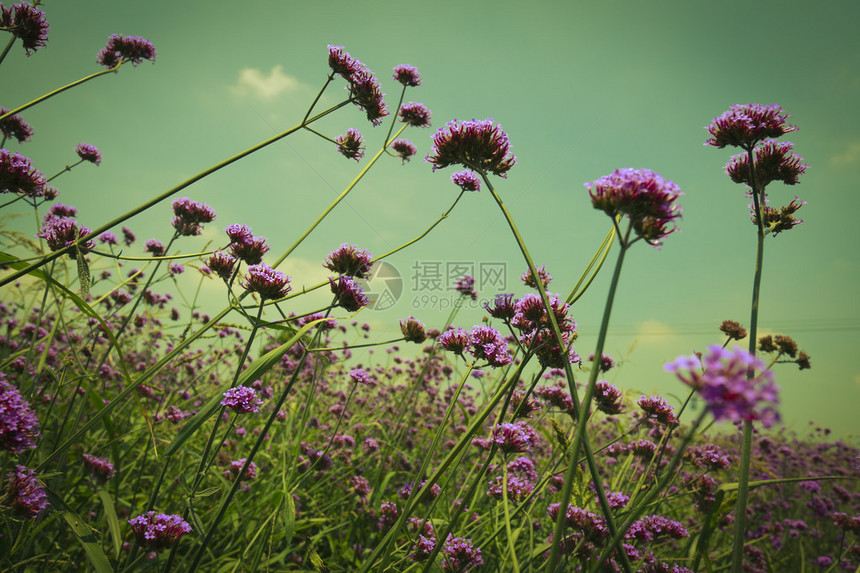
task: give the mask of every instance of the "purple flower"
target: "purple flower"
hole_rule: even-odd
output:
[[[100,243],[104,244],[113,245],[118,245],[118,239],[115,233],[110,231],[106,231],[98,235],[97,239]]]
[[[537,443],[538,439],[536,431],[524,421],[520,421],[515,423],[504,423],[493,428],[493,440],[503,453],[529,453]]]
[[[515,313],[511,321],[512,325],[520,330],[533,332],[542,329],[550,329],[550,321],[541,297],[535,293],[527,293],[514,303]],[[568,315],[570,306],[553,293],[547,293],[550,305],[560,330],[564,333],[575,331],[576,324]]]
[[[677,419],[674,413],[674,408],[670,405],[660,396],[655,396],[647,397],[643,395],[636,403],[648,417],[653,417],[660,423],[666,425],[673,425],[678,423]]]
[[[229,468],[223,472],[223,476],[231,481],[235,481],[238,477],[248,458],[242,458],[235,461],[231,461]],[[252,461],[248,466],[242,479],[245,480],[251,480],[257,478],[258,466]]]
[[[94,456],[90,454],[84,453],[83,458],[85,464],[94,475],[95,475],[103,482],[114,476],[116,472],[112,463],[107,459]]]
[[[606,354],[603,354],[597,366],[601,372],[605,372],[615,367],[615,363],[611,356]],[[587,362],[592,363],[594,360],[594,353],[592,353],[587,357]]]
[[[537,269],[538,278],[546,290],[552,280],[552,277],[546,269],[544,264],[540,269]],[[537,284],[531,270],[527,270],[521,275],[521,279],[526,286],[537,289]]]
[[[665,369],[670,372],[674,372],[681,381],[698,390],[716,420],[749,421],[760,420],[765,427],[771,427],[780,417],[772,406],[778,403],[776,385],[771,371],[765,369],[765,365],[748,352],[738,347],[728,351],[717,345],[709,346],[709,353],[702,358],[703,373],[697,367],[697,358],[680,356],[675,362],[667,364]],[[759,374],[748,380],[747,372],[759,370]]]
[[[345,243],[329,254],[323,266],[333,272],[358,278],[365,278],[369,277],[372,267],[372,255],[367,251],[356,246]]]
[[[421,85],[420,75],[416,67],[404,64],[402,64],[395,67],[394,70],[393,78],[404,86],[407,87],[417,87]]]
[[[399,115],[402,122],[414,127],[430,127],[431,112],[423,103],[410,102],[402,105],[399,110]]]
[[[775,138],[797,130],[796,126],[785,124],[790,114],[784,114],[780,106],[775,104],[768,105],[754,104],[742,105],[734,104],[730,109],[714,119],[706,128],[711,136],[704,144],[722,148],[728,145],[749,149],[753,147],[760,141],[770,138]]]
[[[134,67],[144,60],[155,61],[156,51],[152,43],[142,38],[134,36],[126,36],[114,34],[110,36],[106,45],[97,55],[97,63],[104,66],[109,69],[113,68],[122,62],[131,62]]]
[[[270,250],[264,237],[252,237],[244,242],[233,242],[230,246],[232,255],[250,265],[261,264],[263,255]]]
[[[529,496],[534,491],[534,483],[516,476],[508,476],[507,481],[507,498],[514,503],[519,503]],[[497,499],[502,499],[503,495],[503,476],[497,476],[494,482],[489,485],[487,492],[487,496]]]
[[[77,214],[79,210],[75,207],[58,203],[51,206],[42,220],[46,223],[54,218],[74,218]]]
[[[593,206],[614,218],[619,215],[628,217],[637,235],[655,246],[659,246],[663,238],[675,230],[674,220],[681,216],[681,210],[676,202],[681,193],[680,189],[673,182],[665,180],[658,174],[647,169],[639,170],[624,168],[616,171],[593,182],[585,184],[592,199]]]
[[[237,259],[229,254],[222,251],[215,251],[207,261],[207,265],[211,271],[216,273],[220,277],[225,280],[229,280],[232,275]]]
[[[220,404],[231,409],[238,414],[253,413],[257,413],[263,402],[257,396],[256,390],[252,388],[239,385],[223,393],[224,398]]]
[[[43,196],[47,187],[47,181],[45,177],[39,170],[32,166],[30,159],[17,153],[12,153],[5,149],[0,149],[0,193],[20,193],[29,197],[34,198]]]
[[[373,385],[373,380],[369,374],[365,370],[361,369],[354,369],[349,372],[349,377],[357,384],[367,385],[369,386]]]
[[[406,321],[400,320],[400,328],[406,342],[414,342],[419,344],[425,341],[427,337],[425,330],[425,326],[413,316],[410,316]]]
[[[150,239],[145,242],[144,252],[150,253],[154,257],[160,257],[164,256],[166,252],[166,248],[162,242],[155,239]]]
[[[454,289],[464,296],[468,296],[475,300],[477,299],[477,293],[474,288],[475,280],[473,276],[467,274],[457,279]]]
[[[623,396],[620,390],[615,386],[605,381],[600,380],[595,383],[593,398],[597,405],[597,409],[607,414],[612,415],[620,414],[623,410],[623,406],[622,402]]]
[[[329,55],[328,61],[333,73],[339,75],[348,82],[352,81],[353,77],[363,69],[363,64],[345,52],[344,47],[328,45]]]
[[[264,263],[259,264],[248,267],[244,281],[239,283],[248,291],[257,293],[263,301],[270,299],[279,299],[284,297],[290,292],[291,288],[288,284],[291,278],[281,272],[273,269]]]
[[[91,230],[82,226],[79,227],[76,220],[69,218],[53,218],[46,222],[40,231],[36,236],[44,239],[52,251],[56,251],[70,246],[74,244],[80,239],[91,233]],[[85,253],[94,246],[93,240],[89,240],[76,247]],[[69,252],[69,258],[75,258],[75,248]]]
[[[341,275],[336,282],[333,278],[329,278],[330,286],[332,293],[336,296],[335,304],[340,306],[349,312],[354,312],[371,303],[359,285],[350,277],[345,275]]]
[[[469,332],[470,346],[470,353],[477,359],[482,359],[487,361],[488,365],[496,367],[507,365],[512,361],[507,344],[499,332],[488,326],[476,326]]]
[[[341,135],[335,138],[338,150],[342,155],[350,159],[354,159],[357,161],[364,156],[364,142],[361,134],[357,129],[349,128],[345,135]]]
[[[178,263],[170,263],[168,266],[168,270],[171,275],[175,275],[182,274],[185,270],[184,266]]]
[[[382,117],[388,116],[388,109],[383,100],[385,96],[382,92],[378,81],[370,70],[359,61],[346,52],[343,47],[329,45],[329,64],[334,74],[340,75],[348,84],[347,89],[350,94],[350,99],[361,109],[365,112],[368,120],[374,125],[380,125]]]
[[[464,572],[476,567],[482,566],[484,562],[482,557],[480,548],[474,547],[471,540],[467,538],[456,538],[449,534],[443,546],[442,553],[441,569],[446,572]]]
[[[134,233],[127,227],[123,226],[121,229],[123,236],[125,246],[129,246],[135,242],[136,238]]]
[[[428,559],[435,549],[436,543],[435,539],[425,537],[419,533],[418,539],[415,543],[413,551],[410,555],[412,560],[420,562]]]
[[[483,306],[492,317],[508,321],[512,319],[516,314],[516,310],[513,299],[513,293],[503,293],[495,295],[495,296],[492,306],[487,301]]]
[[[28,448],[36,448],[36,439],[40,437],[39,422],[28,401],[23,398],[17,388],[7,381],[4,373],[0,372],[0,447],[17,454]]]
[[[180,236],[193,236],[200,235],[202,231],[202,224],[212,222],[216,217],[214,210],[204,203],[193,201],[188,198],[177,198],[171,203],[174,214],[171,224]]]
[[[46,46],[49,27],[43,11],[29,3],[23,2],[5,8],[0,3],[0,28],[12,33],[15,37],[20,38],[27,55],[30,56],[37,48]]]
[[[482,121],[473,120],[462,122],[455,120],[449,122],[432,136],[433,146],[425,160],[433,165],[433,171],[452,165],[462,165],[467,168],[482,173],[491,172],[498,176],[505,177],[507,172],[516,164],[516,158],[510,151],[510,144],[506,133],[490,118]]]
[[[458,186],[464,191],[480,191],[481,187],[481,181],[478,175],[470,171],[458,171],[451,175],[451,181]]]
[[[169,515],[151,511],[128,520],[128,522],[139,543],[145,547],[154,549],[169,548],[176,544],[183,535],[191,532],[191,526],[178,515],[173,514]]]
[[[100,165],[102,157],[100,152],[96,147],[86,143],[81,143],[76,146],[75,151],[81,160],[91,162],[97,166]]]
[[[795,197],[789,204],[778,209],[770,206],[766,204],[761,206],[762,221],[762,225],[766,233],[769,232],[775,236],[781,232],[789,230],[803,223],[803,220],[794,217],[794,213],[807,203]],[[758,219],[755,214],[754,209],[751,209],[751,219],[754,225],[758,226]]]
[[[437,337],[437,341],[445,350],[453,352],[460,356],[469,345],[470,341],[469,334],[461,328],[456,329],[449,329],[442,333]]]
[[[48,505],[47,495],[37,479],[36,471],[21,465],[16,465],[16,472],[8,472],[7,498],[15,515],[29,519],[37,519]]]
[[[391,144],[391,147],[398,155],[402,159],[402,163],[409,161],[417,152],[417,148],[408,140],[402,138],[394,140]]]
[[[232,242],[230,243],[243,243],[250,242],[253,238],[252,230],[249,226],[241,224],[236,223],[228,225],[224,230]]]
[[[27,142],[33,134],[33,130],[31,126],[25,122],[20,115],[14,114],[0,121],[0,131],[4,138],[14,137],[20,143]],[[7,114],[10,110],[6,107],[0,106],[0,116]]]
[[[799,175],[805,172],[809,165],[801,163],[803,158],[793,152],[793,144],[789,142],[779,142],[775,140],[768,140],[755,150],[755,173],[757,190],[761,191],[770,183],[777,180],[789,185],[797,184]],[[749,159],[747,152],[732,156],[726,165],[726,172],[735,183],[751,186],[750,178]]]
[[[605,520],[602,516],[578,507],[572,505],[568,505],[565,515],[565,519],[567,527],[583,533],[586,539],[592,541],[599,542],[609,536],[609,530]],[[547,513],[554,522],[557,519],[560,508],[560,503],[553,503],[548,508]]]

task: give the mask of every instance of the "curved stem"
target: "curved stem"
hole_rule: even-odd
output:
[[[17,37],[17,36],[13,35],[12,36],[0,55],[0,63],[2,63],[15,41]]]

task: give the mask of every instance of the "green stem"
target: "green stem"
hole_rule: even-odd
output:
[[[64,173],[71,171],[71,169],[82,163],[85,159],[80,159],[79,161],[71,165],[67,165],[61,170],[57,173],[46,180],[46,183],[49,183],[57,178]]]
[[[17,36],[13,35],[12,36],[0,55],[0,63],[2,63],[10,50],[15,41],[17,37]]]

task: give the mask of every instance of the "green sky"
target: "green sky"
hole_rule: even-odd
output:
[[[641,244],[632,249],[625,263],[606,350],[625,364],[608,379],[626,390],[680,395],[684,387],[661,368],[665,362],[722,341],[716,328],[726,318],[748,324],[755,241],[742,188],[729,180],[722,168],[733,151],[703,146],[708,122],[734,103],[779,103],[800,129],[788,137],[810,168],[795,188],[771,186],[772,203],[782,206],[796,195],[809,202],[798,214],[805,225],[767,241],[760,320],[765,332],[789,334],[812,356],[813,370],[799,373],[792,364],[776,368],[785,423],[803,433],[809,420],[856,436],[860,383],[857,232],[853,218],[860,208],[856,185],[860,155],[856,102],[860,100],[860,55],[856,31],[860,7],[855,1],[673,2],[662,1],[550,2],[370,2],[127,2],[82,0],[44,4],[51,29],[48,45],[27,59],[19,44],[0,67],[0,105],[15,107],[47,91],[98,70],[94,57],[111,33],[143,36],[156,44],[158,61],[105,76],[24,113],[36,132],[32,142],[9,147],[28,156],[47,174],[74,160],[73,147],[82,140],[97,146],[105,156],[101,167],[83,166],[57,180],[62,202],[80,208],[80,222],[94,228],[215,163],[297,123],[327,76],[327,44],[341,45],[377,73],[392,108],[399,93],[390,69],[404,62],[419,67],[424,85],[405,96],[433,109],[433,128],[405,132],[420,154],[405,166],[392,157],[380,162],[282,267],[299,287],[325,279],[320,263],[332,248],[349,241],[379,255],[414,237],[446,210],[457,194],[448,169],[435,173],[423,162],[433,130],[452,119],[495,118],[508,133],[519,162],[497,186],[538,264],[545,264],[555,278],[549,290],[567,294],[609,229],[609,218],[592,208],[583,185],[620,167],[649,168],[676,182],[684,192],[681,232],[669,237],[660,251]],[[200,182],[180,194],[212,205],[220,216],[200,240],[182,239],[182,252],[199,251],[207,238],[223,244],[223,226],[241,221],[271,241],[273,257],[285,250],[364,166],[337,155],[332,143],[302,132]],[[379,341],[396,336],[398,319],[414,314],[429,326],[441,327],[448,313],[423,304],[433,293],[449,303],[453,293],[415,290],[413,265],[429,263],[505,263],[506,291],[526,293],[518,278],[526,267],[491,197],[484,192],[465,196],[450,217],[420,243],[388,259],[403,275],[404,291],[393,309],[361,314]],[[592,352],[610,273],[605,272],[571,311],[580,329],[579,353]],[[388,124],[374,129],[353,106],[317,124],[331,138],[354,126],[365,135],[371,156],[382,143]],[[130,223],[140,238],[169,239],[169,207],[165,204]],[[213,281],[205,289],[211,313],[220,309],[222,288]],[[473,309],[460,312],[455,323],[468,329],[484,315]],[[327,91],[322,104],[335,104],[344,94],[340,80]],[[296,313],[323,303],[320,297],[297,302]]]

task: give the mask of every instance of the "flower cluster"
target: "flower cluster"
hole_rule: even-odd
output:
[[[351,276],[360,279],[369,277],[372,267],[372,254],[366,250],[350,244],[344,243],[341,246],[331,252],[323,264],[323,267],[337,274]]]
[[[646,169],[640,170],[626,168],[616,170],[612,173],[585,185],[589,192],[594,208],[601,210],[614,219],[619,215],[626,216],[638,236],[655,246],[660,246],[663,238],[677,229],[673,221],[681,216],[681,210],[676,201],[682,193],[673,182],[665,180],[658,174]]]
[[[474,358],[488,361],[488,365],[495,367],[504,366],[512,362],[508,346],[501,334],[493,328],[488,326],[475,326],[469,333],[470,352]]]
[[[467,274],[457,279],[454,289],[461,294],[461,295],[471,297],[472,301],[477,299],[477,293],[474,288],[475,282],[475,278],[472,276]]]
[[[437,341],[442,348],[455,354],[460,355],[469,347],[469,333],[461,328],[457,328],[455,329],[449,329],[442,333],[437,337]]]
[[[614,385],[602,380],[600,380],[595,383],[593,398],[598,410],[609,415],[615,415],[620,414],[623,410],[623,395],[619,388]]]
[[[142,60],[154,61],[156,56],[156,51],[152,43],[140,37],[114,34],[110,36],[106,45],[97,55],[97,63],[104,66],[109,69],[113,68],[122,62],[131,62],[133,66],[137,66]]]
[[[368,120],[374,125],[379,125],[382,118],[390,114],[384,100],[384,96],[378,81],[370,70],[359,61],[346,52],[343,47],[328,45],[329,54],[328,61],[333,73],[341,76],[348,84],[346,88],[350,94],[350,99],[361,109],[365,112]]]
[[[674,408],[665,401],[662,397],[656,396],[647,397],[643,395],[636,403],[646,416],[654,419],[658,422],[665,425],[674,425],[678,423],[677,418],[674,413]]]
[[[414,127],[430,127],[431,111],[423,104],[414,102],[410,102],[401,106],[399,110],[399,115],[402,122]]]
[[[568,505],[565,515],[565,519],[566,527],[570,528],[582,533],[587,540],[598,543],[609,536],[609,530],[605,520],[602,516],[578,507],[572,505]],[[553,503],[548,508],[547,513],[553,521],[557,520],[560,509],[560,503]]]
[[[484,562],[482,557],[480,548],[474,547],[471,540],[467,538],[456,538],[449,534],[442,548],[442,553],[441,570],[447,572],[464,572],[476,567],[480,567]]]
[[[230,389],[223,393],[224,398],[220,404],[231,409],[235,412],[240,414],[249,413],[257,413],[263,402],[257,395],[257,391],[252,388],[240,385]]]
[[[0,132],[4,138],[14,137],[20,143],[27,142],[33,134],[33,130],[29,124],[23,121],[23,119],[20,115],[14,114],[0,120]],[[0,106],[0,117],[8,114],[10,110],[6,107]]]
[[[145,547],[154,549],[169,548],[176,544],[183,535],[191,532],[191,526],[178,515],[173,514],[169,515],[153,511],[131,518],[128,522],[138,542]]]
[[[349,312],[353,312],[357,311],[361,308],[368,305],[370,301],[364,293],[360,286],[350,277],[346,275],[341,275],[336,282],[331,276],[329,279],[331,291],[335,296],[337,304]]]
[[[0,193],[18,193],[33,198],[45,196],[48,188],[46,178],[39,170],[32,166],[30,159],[17,153],[12,153],[5,149],[0,149]]]
[[[757,147],[754,153],[756,190],[763,191],[767,185],[774,181],[780,181],[788,185],[796,185],[799,177],[809,166],[800,162],[804,159],[793,152],[793,144],[789,142],[781,142],[774,140],[767,140],[762,143],[761,147]],[[731,157],[726,166],[726,172],[735,183],[744,184],[752,187],[750,176],[749,157],[747,153],[741,153]]]
[[[553,278],[543,265],[540,269],[537,269],[538,279],[544,288],[547,289]],[[534,276],[530,270],[526,270],[521,276],[521,280],[525,285],[535,289],[537,289],[537,283]]]
[[[410,342],[414,342],[419,344],[425,341],[427,336],[424,325],[418,320],[414,316],[410,316],[406,321],[401,320],[400,325],[401,331],[404,336],[405,341]]]
[[[494,123],[493,118],[481,121],[475,120],[461,122],[454,120],[439,129],[432,137],[433,145],[425,160],[433,165],[433,171],[452,165],[459,165],[482,173],[491,172],[497,176],[506,177],[507,172],[516,164],[516,157],[511,153],[508,135],[502,130],[501,126]]]
[[[242,458],[235,461],[231,461],[229,468],[222,472],[222,475],[229,480],[234,481],[238,478],[241,471],[247,460],[247,458]],[[242,478],[244,480],[251,480],[257,478],[258,466],[252,461],[248,466]]]
[[[406,139],[400,138],[393,141],[390,146],[402,160],[402,164],[408,161],[417,153],[417,147]]]
[[[231,224],[225,230],[231,241],[230,247],[231,253],[236,259],[240,259],[249,265],[255,265],[260,263],[264,254],[270,250],[264,237],[256,237],[251,233],[251,228],[246,225],[238,224]]]
[[[773,373],[765,368],[765,364],[740,347],[728,350],[717,345],[709,346],[709,353],[702,358],[703,373],[700,368],[699,358],[695,356],[683,356],[666,365],[665,369],[676,374],[679,379],[698,391],[716,420],[749,421],[760,420],[765,427],[770,427],[779,420],[779,416],[773,405],[778,404],[777,393],[778,389],[773,379]],[[747,378],[750,371],[759,373],[751,378]]]
[[[728,320],[726,320],[721,323],[719,330],[725,334],[731,340],[743,340],[747,335],[747,331],[739,322]]]
[[[90,454],[84,453],[82,456],[85,464],[94,475],[98,477],[99,480],[106,481],[115,475],[116,471],[112,463],[107,459],[94,456]]]
[[[171,204],[174,214],[171,224],[180,236],[193,236],[200,235],[202,231],[202,224],[212,222],[216,217],[214,210],[204,203],[193,201],[188,198],[177,198]]]
[[[16,471],[7,473],[9,479],[4,504],[10,505],[15,515],[29,519],[37,519],[48,505],[47,495],[38,481],[36,471],[21,465],[16,465]]]
[[[361,369],[354,369],[349,372],[349,376],[351,380],[355,383],[370,386],[374,384],[373,380],[369,374],[365,370]]]
[[[21,395],[18,389],[6,380],[5,374],[0,373],[0,448],[17,454],[26,449],[36,448],[36,439],[40,437],[39,422],[29,403]]]
[[[393,78],[405,87],[417,87],[421,85],[420,75],[416,67],[404,64],[395,67],[394,69]]]
[[[726,146],[732,146],[751,149],[759,142],[765,139],[778,137],[797,130],[796,126],[790,125],[785,122],[791,115],[784,113],[779,105],[773,104],[769,105],[755,104],[742,105],[734,104],[730,109],[714,119],[706,129],[711,136],[704,144],[722,148]]]
[[[154,257],[163,257],[166,253],[166,248],[162,242],[158,240],[154,239],[148,239],[144,245],[144,252],[150,253]]]
[[[54,251],[60,250],[73,245],[81,239],[91,233],[90,229],[86,227],[78,225],[77,221],[68,217],[55,217],[48,220],[36,236],[45,240],[51,250]],[[83,243],[79,243],[77,248],[85,253],[95,245],[91,239]],[[76,258],[75,248],[68,253],[70,258]]]
[[[520,341],[528,348],[536,354],[541,365],[552,368],[564,368],[566,364],[582,362],[572,347],[572,342],[576,337],[576,324],[568,315],[569,305],[559,299],[557,294],[547,293],[551,310],[561,332],[562,338],[560,345],[552,331],[549,316],[539,295],[535,293],[528,293],[513,303],[513,315],[510,319],[510,324],[521,332]],[[501,309],[497,308],[497,314],[502,314]],[[497,296],[497,306],[500,301]]]
[[[279,299],[285,297],[291,290],[289,283],[291,278],[284,273],[273,269],[263,262],[249,267],[246,275],[240,283],[247,291],[257,293],[263,301],[271,299]]]
[[[40,47],[45,47],[48,37],[49,26],[42,10],[27,2],[23,2],[7,7],[0,5],[0,29],[10,32],[16,37],[21,39],[24,48],[28,57]]]
[[[346,133],[335,138],[338,150],[344,157],[358,161],[364,156],[364,141],[362,136],[358,129],[349,128]]]
[[[504,454],[515,453],[530,453],[538,441],[538,436],[536,431],[527,423],[523,421],[512,423],[504,423],[493,428],[492,433],[493,437],[493,441]]]
[[[95,146],[85,143],[81,143],[76,146],[75,151],[81,161],[87,161],[92,163],[97,166],[100,164],[102,157],[100,151]]]
[[[452,174],[451,179],[452,182],[464,191],[480,191],[481,187],[481,181],[478,175],[470,171],[459,171]]]
[[[788,204],[778,209],[766,204],[761,207],[761,223],[766,233],[770,233],[775,236],[781,232],[789,230],[803,223],[803,219],[798,219],[794,215],[806,202],[796,197]],[[753,207],[750,212],[752,222],[757,226],[759,222]]]

